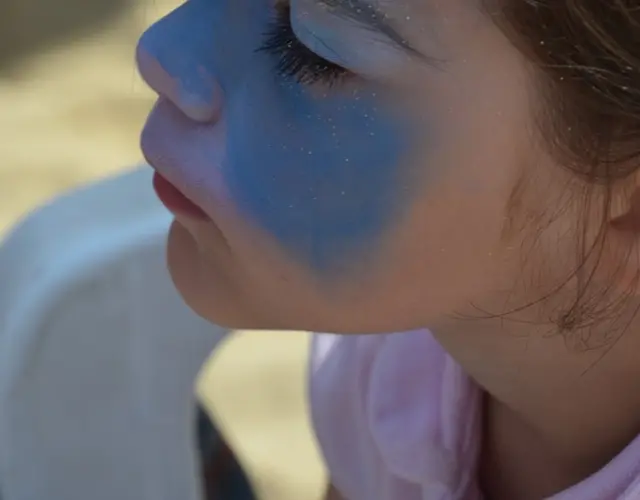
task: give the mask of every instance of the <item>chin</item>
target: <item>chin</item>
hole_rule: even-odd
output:
[[[189,230],[175,221],[171,227],[167,244],[167,263],[173,283],[187,305],[199,316],[212,323],[228,329],[306,331],[331,332],[347,334],[376,333],[396,330],[404,319],[404,315],[392,322],[390,317],[371,315],[372,307],[360,306],[359,310],[352,304],[339,308],[321,298],[304,298],[304,289],[258,287],[238,281],[238,275],[234,273],[233,259],[223,251],[215,255],[216,248],[203,251]],[[279,283],[274,275],[273,285]]]
[[[262,329],[266,330],[285,329],[285,325],[259,314],[250,307],[246,299],[229,278],[226,267],[212,260],[202,258],[202,253],[191,233],[175,220],[170,229],[167,244],[167,265],[173,283],[185,303],[200,317],[219,326],[230,329]]]

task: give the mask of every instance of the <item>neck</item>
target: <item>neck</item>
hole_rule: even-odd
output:
[[[502,491],[502,495],[486,492],[492,500],[540,499],[568,488],[600,469],[620,452],[640,431],[640,400],[637,396],[640,390],[640,334],[640,324],[634,321],[624,334],[596,349],[579,349],[569,346],[566,335],[549,336],[549,327],[524,326],[497,319],[463,323],[453,322],[433,329],[443,346],[487,393],[485,408],[485,428],[481,480],[488,491]],[[590,333],[605,339],[608,325],[602,324],[602,331]]]

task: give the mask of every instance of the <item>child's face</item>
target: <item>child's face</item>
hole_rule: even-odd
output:
[[[536,154],[531,137],[533,122],[527,72],[519,54],[471,0],[324,0],[290,0],[293,31],[314,53],[355,73],[332,86],[319,82],[304,84],[277,71],[278,56],[261,50],[274,15],[272,0],[190,0],[150,28],[140,41],[139,59],[141,74],[161,96],[143,133],[143,148],[151,164],[208,214],[209,221],[178,214],[168,242],[169,267],[176,285],[190,306],[210,320],[231,327],[304,329],[355,333],[417,328],[510,286],[516,272],[513,242],[507,236],[506,207],[522,169]],[[395,27],[401,36],[397,40],[380,25],[381,20]],[[369,1],[387,17],[359,4]]]

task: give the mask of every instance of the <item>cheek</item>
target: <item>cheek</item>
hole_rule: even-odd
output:
[[[181,117],[165,113],[164,136],[172,140],[160,145],[170,163],[166,170],[179,170],[172,180],[184,179],[183,188],[199,191],[198,199],[211,198],[211,207],[224,208],[227,196],[246,220],[272,237],[287,254],[305,266],[324,272],[340,269],[374,251],[409,204],[413,177],[407,162],[407,153],[412,145],[415,124],[390,112],[372,90],[340,95],[335,89],[326,97],[312,95],[309,91],[274,74],[275,62],[266,54],[258,51],[268,19],[267,2],[259,1],[260,8],[249,11],[233,7],[235,3],[191,0],[146,34],[146,44],[165,70],[179,82],[178,100],[189,102],[188,95],[197,101],[210,98],[207,82],[214,80],[221,87],[224,98],[221,121],[213,126],[195,126]],[[430,128],[421,127],[420,137],[423,141]]]
[[[222,174],[230,196],[243,213],[277,240],[279,244],[305,264],[317,270],[328,271],[345,261],[363,257],[363,252],[372,250],[407,205],[409,177],[405,163],[408,146],[407,125],[381,111],[374,96],[362,93],[342,98],[312,98],[303,90],[289,84],[275,85],[271,88],[256,83],[249,88],[245,97],[230,103],[228,117],[227,155]]]

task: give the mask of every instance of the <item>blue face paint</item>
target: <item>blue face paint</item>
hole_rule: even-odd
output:
[[[226,190],[240,212],[256,225],[273,236],[292,256],[319,271],[328,271],[350,259],[357,259],[373,249],[407,205],[409,173],[400,167],[409,146],[409,124],[384,109],[374,90],[362,88],[356,92],[331,90],[323,97],[297,83],[276,74],[274,61],[270,55],[257,51],[263,42],[271,14],[267,2],[231,0],[191,0],[152,27],[142,38],[141,45],[179,84],[178,99],[190,102],[206,102],[212,98],[214,80],[222,88],[224,99],[221,120],[226,128],[223,160],[219,166],[202,157],[196,166],[192,160],[188,168],[199,169],[184,176],[206,181],[208,170],[219,169]]]

